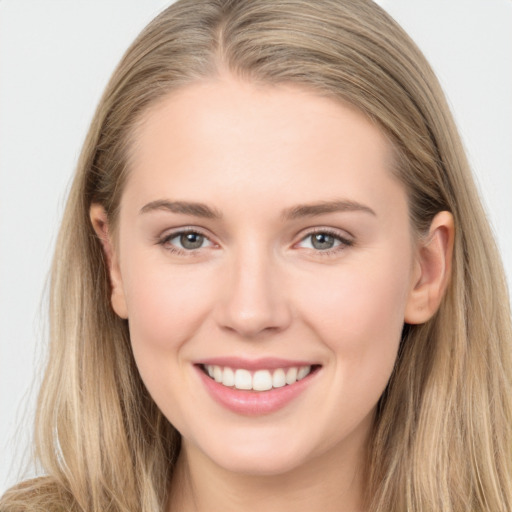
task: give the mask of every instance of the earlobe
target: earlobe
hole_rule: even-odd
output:
[[[447,211],[441,211],[433,218],[428,235],[425,240],[419,242],[417,266],[405,311],[405,322],[411,324],[420,324],[426,322],[435,314],[438,309],[450,279],[454,239],[454,223],[452,214]]]
[[[105,210],[100,204],[92,204],[89,212],[92,225],[102,245],[103,251],[108,268],[111,286],[111,303],[113,308],[117,315],[124,319],[128,318],[126,303],[123,285],[117,256],[109,229],[108,218]]]

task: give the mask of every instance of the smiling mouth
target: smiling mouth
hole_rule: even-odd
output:
[[[248,391],[266,391],[292,385],[297,382],[303,379],[319,368],[319,365],[315,365],[295,366],[286,368],[265,369],[258,370],[253,372],[245,369],[214,365],[201,365],[201,370],[213,380],[222,385],[229,388]]]

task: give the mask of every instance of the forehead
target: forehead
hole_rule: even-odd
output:
[[[217,196],[219,200],[246,193],[249,184],[252,196],[287,198],[291,201],[322,200],[331,197],[345,196],[356,201],[368,198],[358,196],[379,195],[385,185],[400,186],[395,180],[391,171],[393,164],[392,146],[380,129],[364,115],[351,106],[295,85],[259,86],[229,77],[200,82],[171,93],[147,111],[138,125],[131,150],[131,171],[127,187],[147,201],[154,200],[159,189],[167,188],[167,193],[176,196],[194,194],[194,199],[209,200]]]

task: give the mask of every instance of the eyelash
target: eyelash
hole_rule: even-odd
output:
[[[168,251],[174,254],[185,256],[193,256],[191,257],[199,256],[199,249],[193,249],[187,250],[178,248],[170,243],[170,241],[181,236],[189,234],[193,234],[198,235],[202,237],[212,243],[208,236],[196,229],[182,229],[166,235],[162,238],[157,241],[158,244],[162,246]]]
[[[345,249],[354,245],[354,241],[348,238],[341,236],[339,233],[329,229],[320,228],[311,231],[301,238],[300,243],[317,234],[323,234],[334,237],[333,238],[340,243],[333,248],[324,250],[316,249],[308,249],[314,251],[315,255],[319,255],[323,257],[327,257],[336,255]],[[157,244],[162,246],[171,253],[183,256],[200,256],[199,250],[203,248],[200,248],[187,250],[178,248],[170,243],[171,240],[189,234],[193,234],[201,236],[213,244],[209,238],[199,230],[193,229],[183,229],[171,233],[157,240]]]
[[[330,249],[321,250],[317,249],[310,249],[315,252],[315,255],[319,255],[323,257],[337,256],[343,250],[354,245],[354,241],[341,235],[336,231],[324,228],[319,228],[311,231],[301,238],[300,242],[302,242],[316,234],[322,234],[332,236],[336,241],[340,242],[340,244]]]

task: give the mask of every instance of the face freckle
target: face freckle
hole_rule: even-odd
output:
[[[194,84],[172,93],[146,114],[133,146],[132,167],[121,202],[118,247],[118,293],[125,302],[134,354],[141,376],[157,405],[182,434],[184,451],[190,457],[204,457],[225,469],[257,474],[280,474],[334,453],[356,461],[370,430],[373,412],[393,369],[404,321],[404,313],[414,281],[415,255],[409,225],[406,193],[391,173],[391,148],[379,129],[354,108],[294,86],[257,86],[228,77]],[[277,374],[270,390],[237,390],[206,375],[209,371],[229,380],[231,370],[240,379],[247,374],[263,387]],[[310,372],[304,379],[284,384],[280,372],[301,367]]]

